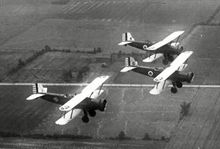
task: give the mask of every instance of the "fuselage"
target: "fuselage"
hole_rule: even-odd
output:
[[[103,104],[106,104],[106,100],[107,96],[104,90],[100,90],[102,91],[95,91],[95,92],[89,99],[88,97],[78,104],[75,108],[87,110],[85,111],[94,110],[100,109],[98,110],[103,110],[104,106]],[[41,98],[49,102],[55,103],[56,104],[63,105],[75,96],[70,96],[61,94],[49,93],[48,93],[41,97]]]

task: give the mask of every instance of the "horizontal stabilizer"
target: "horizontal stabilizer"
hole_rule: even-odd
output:
[[[32,100],[36,99],[45,95],[46,94],[37,93],[35,94],[33,94],[26,98],[26,100]]]
[[[126,66],[128,67],[124,67],[123,70],[122,68],[120,72],[126,72],[130,71],[135,68],[137,67]]]
[[[118,43],[118,45],[123,46],[128,44],[132,42],[127,41],[123,41],[123,42]]]
[[[80,109],[75,109],[73,110],[72,110],[66,113],[59,119],[55,122],[57,125],[64,125],[71,121],[73,119],[77,116],[79,115],[82,110]]]
[[[149,62],[147,63],[152,62],[159,58],[163,56],[163,54],[161,53],[156,53],[158,54],[154,54],[149,57],[146,58],[142,61],[145,62]]]

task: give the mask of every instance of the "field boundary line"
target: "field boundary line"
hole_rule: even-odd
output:
[[[107,87],[154,87],[154,84],[105,84],[102,86]],[[48,86],[86,86],[90,83],[40,83],[40,84]],[[220,85],[195,85],[191,84],[193,85],[183,85],[184,88],[220,88]],[[0,83],[0,86],[30,86],[34,84],[35,83]],[[170,88],[173,85],[169,85]]]

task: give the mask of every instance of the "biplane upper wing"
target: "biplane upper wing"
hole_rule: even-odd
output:
[[[185,32],[183,31],[177,31],[172,33],[161,41],[158,42],[147,48],[147,50],[156,50],[161,47],[169,43],[177,38]]]
[[[171,75],[181,67],[182,67],[182,66],[187,59],[191,56],[192,53],[193,55],[193,51],[184,51],[186,52],[182,52],[170,65],[170,66],[165,69],[156,77],[154,79],[155,82],[159,82],[164,81]]]
[[[102,85],[109,77],[110,76],[100,76],[95,79],[87,86],[82,90],[80,94],[78,94],[72,98],[67,102],[59,108],[62,111],[69,111],[81,102],[88,97],[90,97],[94,91]]]

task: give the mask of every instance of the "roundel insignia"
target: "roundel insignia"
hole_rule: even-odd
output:
[[[143,49],[147,50],[148,46],[147,45],[143,45]]]
[[[148,75],[151,76],[153,76],[153,72],[152,71],[148,71]]]
[[[60,100],[56,97],[53,98],[54,102],[58,102]]]

